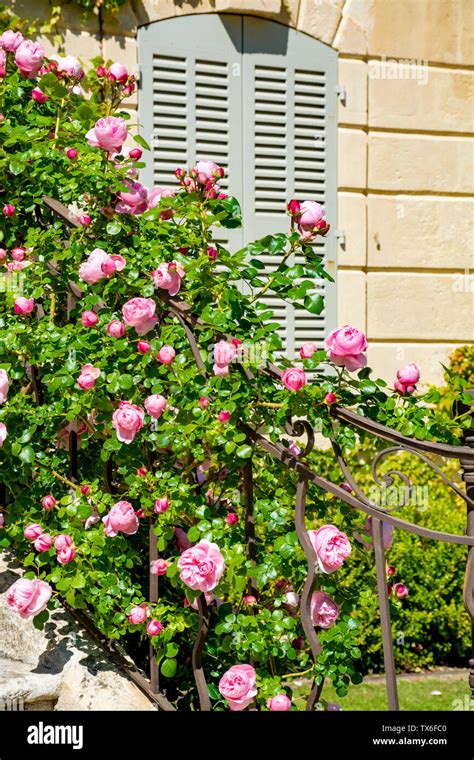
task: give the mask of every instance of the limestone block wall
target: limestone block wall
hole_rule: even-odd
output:
[[[97,54],[119,60],[133,69],[136,64],[136,29],[140,25],[179,15],[210,12],[255,14],[292,26],[334,47],[339,53],[339,80],[346,92],[339,108],[339,229],[345,233],[339,244],[339,323],[351,323],[366,331],[370,342],[369,361],[378,373],[389,380],[399,365],[416,360],[426,382],[440,382],[448,354],[457,345],[474,341],[474,238],[472,226],[474,185],[474,42],[474,3],[470,0],[130,0],[115,18],[95,13],[85,23],[80,11],[65,5],[60,27],[64,30],[66,51],[86,59]],[[48,0],[13,0],[12,9],[19,15],[48,18]],[[136,100],[130,99],[130,109],[136,108]]]

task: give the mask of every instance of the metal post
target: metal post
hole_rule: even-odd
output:
[[[383,544],[383,522],[379,519],[374,517],[372,524],[372,532],[374,543],[377,581],[383,648],[386,682],[389,710],[394,711],[398,711],[399,707],[392,635],[390,612],[387,587],[385,555]]]
[[[159,670],[156,661],[156,657],[153,645],[150,642],[149,651],[150,675],[151,689],[153,693],[159,693]],[[149,519],[149,559],[150,565],[158,558],[156,537],[153,530],[154,524],[154,520],[151,516]],[[158,599],[158,576],[151,573],[149,569],[149,599],[151,604],[156,604]]]
[[[472,641],[471,658],[469,661],[469,685],[472,697],[474,700],[474,545],[468,548],[468,554],[464,588],[464,603],[467,611],[471,618]],[[474,536],[474,466],[473,462],[466,459],[460,458],[460,462],[462,470],[462,477],[464,481],[467,495],[471,502],[467,504],[466,536]],[[465,429],[462,436],[462,442],[466,447],[474,448],[474,430],[472,429]],[[473,403],[460,407],[455,411],[458,413],[469,411],[474,414],[474,390],[470,390],[469,392],[473,399]]]

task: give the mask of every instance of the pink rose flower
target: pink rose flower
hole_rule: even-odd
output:
[[[54,545],[56,550],[59,551],[66,549],[73,545],[73,541],[71,537],[67,534],[58,534],[54,540]]]
[[[150,574],[160,576],[166,574],[168,565],[164,559],[158,559],[150,563]]]
[[[140,183],[127,180],[123,182],[127,190],[122,190],[117,193],[118,200],[115,206],[115,211],[120,214],[128,214],[139,215],[143,213],[147,210],[148,202],[148,189]]]
[[[81,318],[81,322],[84,327],[91,327],[95,325],[98,321],[98,316],[93,310],[87,310],[82,313]]]
[[[167,401],[162,395],[158,394],[153,394],[145,399],[144,404],[146,410],[151,417],[157,419],[161,416],[163,412],[167,407]]]
[[[318,225],[324,217],[324,209],[320,204],[314,201],[305,201],[300,204],[298,223],[302,229],[311,231],[318,226]]]
[[[109,67],[108,71],[107,76],[110,81],[116,81],[124,85],[128,78],[128,70],[122,63],[116,62]]]
[[[143,335],[150,331],[157,322],[157,318],[155,314],[156,308],[155,302],[150,298],[144,298],[136,297],[125,303],[122,310],[123,317],[126,324],[135,328],[138,335]]]
[[[25,39],[21,33],[22,32],[14,32],[13,30],[7,29],[0,37],[0,47],[9,52],[15,52]]]
[[[160,349],[157,355],[157,359],[163,364],[168,365],[166,364],[171,364],[174,360],[176,353],[173,347],[169,345],[163,345]]]
[[[235,346],[229,341],[222,340],[214,346],[214,361],[216,365],[220,366],[227,365],[235,359],[237,354],[237,350]]]
[[[285,694],[281,693],[271,698],[267,702],[267,706],[270,711],[291,711],[291,701]]]
[[[16,50],[15,62],[23,76],[30,79],[35,77],[38,73],[43,63],[44,57],[44,51],[41,45],[29,40],[23,40]]]
[[[92,147],[99,147],[111,153],[120,152],[123,144],[127,138],[128,130],[126,123],[123,119],[119,117],[111,116],[99,119],[96,123],[93,129],[86,134],[86,138]]]
[[[214,184],[216,181],[224,176],[224,172],[222,168],[217,165],[216,163],[209,160],[202,160],[197,163],[195,168],[196,182],[203,185]]]
[[[281,380],[284,386],[289,390],[294,391],[298,391],[306,385],[307,381],[306,373],[303,369],[297,368],[288,368],[282,373]]]
[[[24,315],[32,312],[34,307],[35,303],[33,298],[19,297],[14,301],[14,310],[17,315]]]
[[[158,635],[162,632],[163,628],[163,626],[160,621],[156,620],[150,620],[147,625],[147,629],[146,627],[147,632],[150,636],[154,636]]]
[[[99,369],[90,364],[87,364],[82,367],[81,372],[78,378],[77,382],[80,387],[84,390],[88,390],[92,388],[95,384],[95,380],[99,377],[101,373]]]
[[[11,256],[15,261],[19,261],[19,262],[24,260],[26,256],[26,249],[21,247],[16,247],[11,249]]]
[[[95,284],[107,276],[109,276],[117,271],[122,271],[126,264],[125,258],[117,254],[110,255],[100,248],[96,248],[90,253],[86,261],[81,264],[79,270],[79,277],[88,284]]]
[[[10,385],[8,375],[4,369],[0,369],[0,405],[6,401]]]
[[[43,534],[42,527],[38,523],[34,524],[30,524],[26,526],[23,532],[24,537],[31,541],[36,540],[39,536]]]
[[[0,423],[0,448],[2,447],[8,435],[8,432],[5,424],[1,422]]]
[[[333,525],[324,525],[317,530],[309,530],[308,532],[311,543],[316,553],[320,569],[325,573],[329,574],[337,570],[351,553],[352,549],[349,541],[346,535]]]
[[[41,533],[35,540],[33,545],[35,549],[39,552],[43,552],[48,551],[51,547],[53,543],[53,539],[49,534]]]
[[[160,264],[152,274],[155,286],[168,291],[170,296],[174,296],[179,292],[181,285],[181,281],[185,274],[183,267],[179,264],[175,262],[165,263]]]
[[[368,363],[366,357],[363,353],[367,348],[367,341],[365,336],[359,329],[349,326],[345,326],[331,331],[327,337],[325,342],[325,346],[328,352],[329,359],[337,366],[344,366],[349,371],[354,371],[363,367]]]
[[[145,414],[144,410],[140,407],[127,401],[121,401],[118,408],[114,413],[112,417],[112,425],[116,431],[117,439],[123,443],[129,444],[133,441],[137,432],[142,428]]]
[[[213,367],[214,375],[218,377],[223,377],[228,375],[229,373],[229,366],[227,365],[220,365],[214,364]]]
[[[254,669],[251,665],[245,664],[240,665],[235,665],[225,672],[219,682],[219,691],[224,698],[228,701],[229,707],[232,711],[239,711],[245,709],[253,700],[257,693],[256,682],[256,674]]]
[[[178,566],[180,570],[180,578],[187,586],[194,590],[205,592],[213,590],[218,584],[224,572],[224,560],[217,544],[208,541],[203,539],[199,543],[183,552],[178,562]]]
[[[57,74],[67,76],[75,79],[79,81],[83,78],[84,72],[78,59],[68,54],[67,56],[60,58],[57,63],[56,70]]]
[[[310,342],[302,345],[299,352],[302,359],[308,359],[312,357],[317,350],[317,344]]]
[[[44,581],[35,579],[31,580],[20,578],[9,588],[7,595],[7,602],[10,608],[24,618],[32,617],[37,615],[45,609],[52,594],[52,589],[48,583]]]
[[[107,326],[107,332],[110,337],[116,338],[120,338],[124,336],[126,329],[125,325],[121,321],[117,320],[111,320]]]
[[[31,96],[34,101],[40,103],[44,103],[48,101],[49,97],[45,95],[41,89],[39,87],[35,87],[31,92]]]
[[[150,613],[149,609],[146,603],[142,603],[141,605],[133,607],[131,611],[128,614],[128,618],[130,622],[135,625],[142,624],[146,619]]]
[[[296,607],[298,606],[299,602],[299,595],[292,591],[288,591],[284,596],[284,603],[291,607],[297,608]]]
[[[126,501],[118,501],[111,509],[107,515],[102,518],[105,526],[105,535],[109,537],[115,537],[120,532],[129,535],[135,534],[138,530],[139,526],[139,522],[131,504]]]
[[[42,501],[42,505],[43,509],[48,510],[49,510],[53,509],[56,503],[56,499],[51,495],[47,495],[43,497]]]
[[[319,591],[312,594],[311,601],[311,614],[313,625],[323,628],[331,628],[335,623],[339,614],[339,607],[329,595],[322,591]]]

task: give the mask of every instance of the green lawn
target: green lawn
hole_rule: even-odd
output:
[[[436,676],[407,679],[402,677],[398,678],[398,690],[401,710],[420,710],[424,711],[437,710],[452,711],[456,706],[455,700],[464,700],[466,695],[470,696],[466,674],[450,674],[443,677]],[[327,700],[333,702],[338,702],[344,710],[365,711],[388,710],[385,683],[380,683],[363,683],[357,686],[353,686],[346,697],[342,698],[337,696],[333,687],[329,684],[325,685],[322,696]],[[308,684],[294,687],[294,701],[301,710],[308,691]],[[474,700],[469,705],[474,711]],[[432,692],[442,692],[439,694],[432,694]]]

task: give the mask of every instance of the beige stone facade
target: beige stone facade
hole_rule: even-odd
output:
[[[389,379],[400,364],[416,360],[426,382],[439,382],[448,353],[457,345],[474,341],[474,239],[472,226],[474,185],[474,0],[131,0],[115,18],[95,14],[85,22],[78,10],[65,6],[61,24],[65,32],[65,50],[84,59],[100,54],[133,67],[136,61],[136,29],[140,25],[179,15],[215,12],[253,14],[283,23],[315,37],[339,51],[339,81],[346,91],[339,108],[339,228],[344,234],[339,247],[339,322],[349,322],[368,332],[370,362],[378,374]],[[48,0],[14,0],[11,7],[19,15],[48,17]]]

